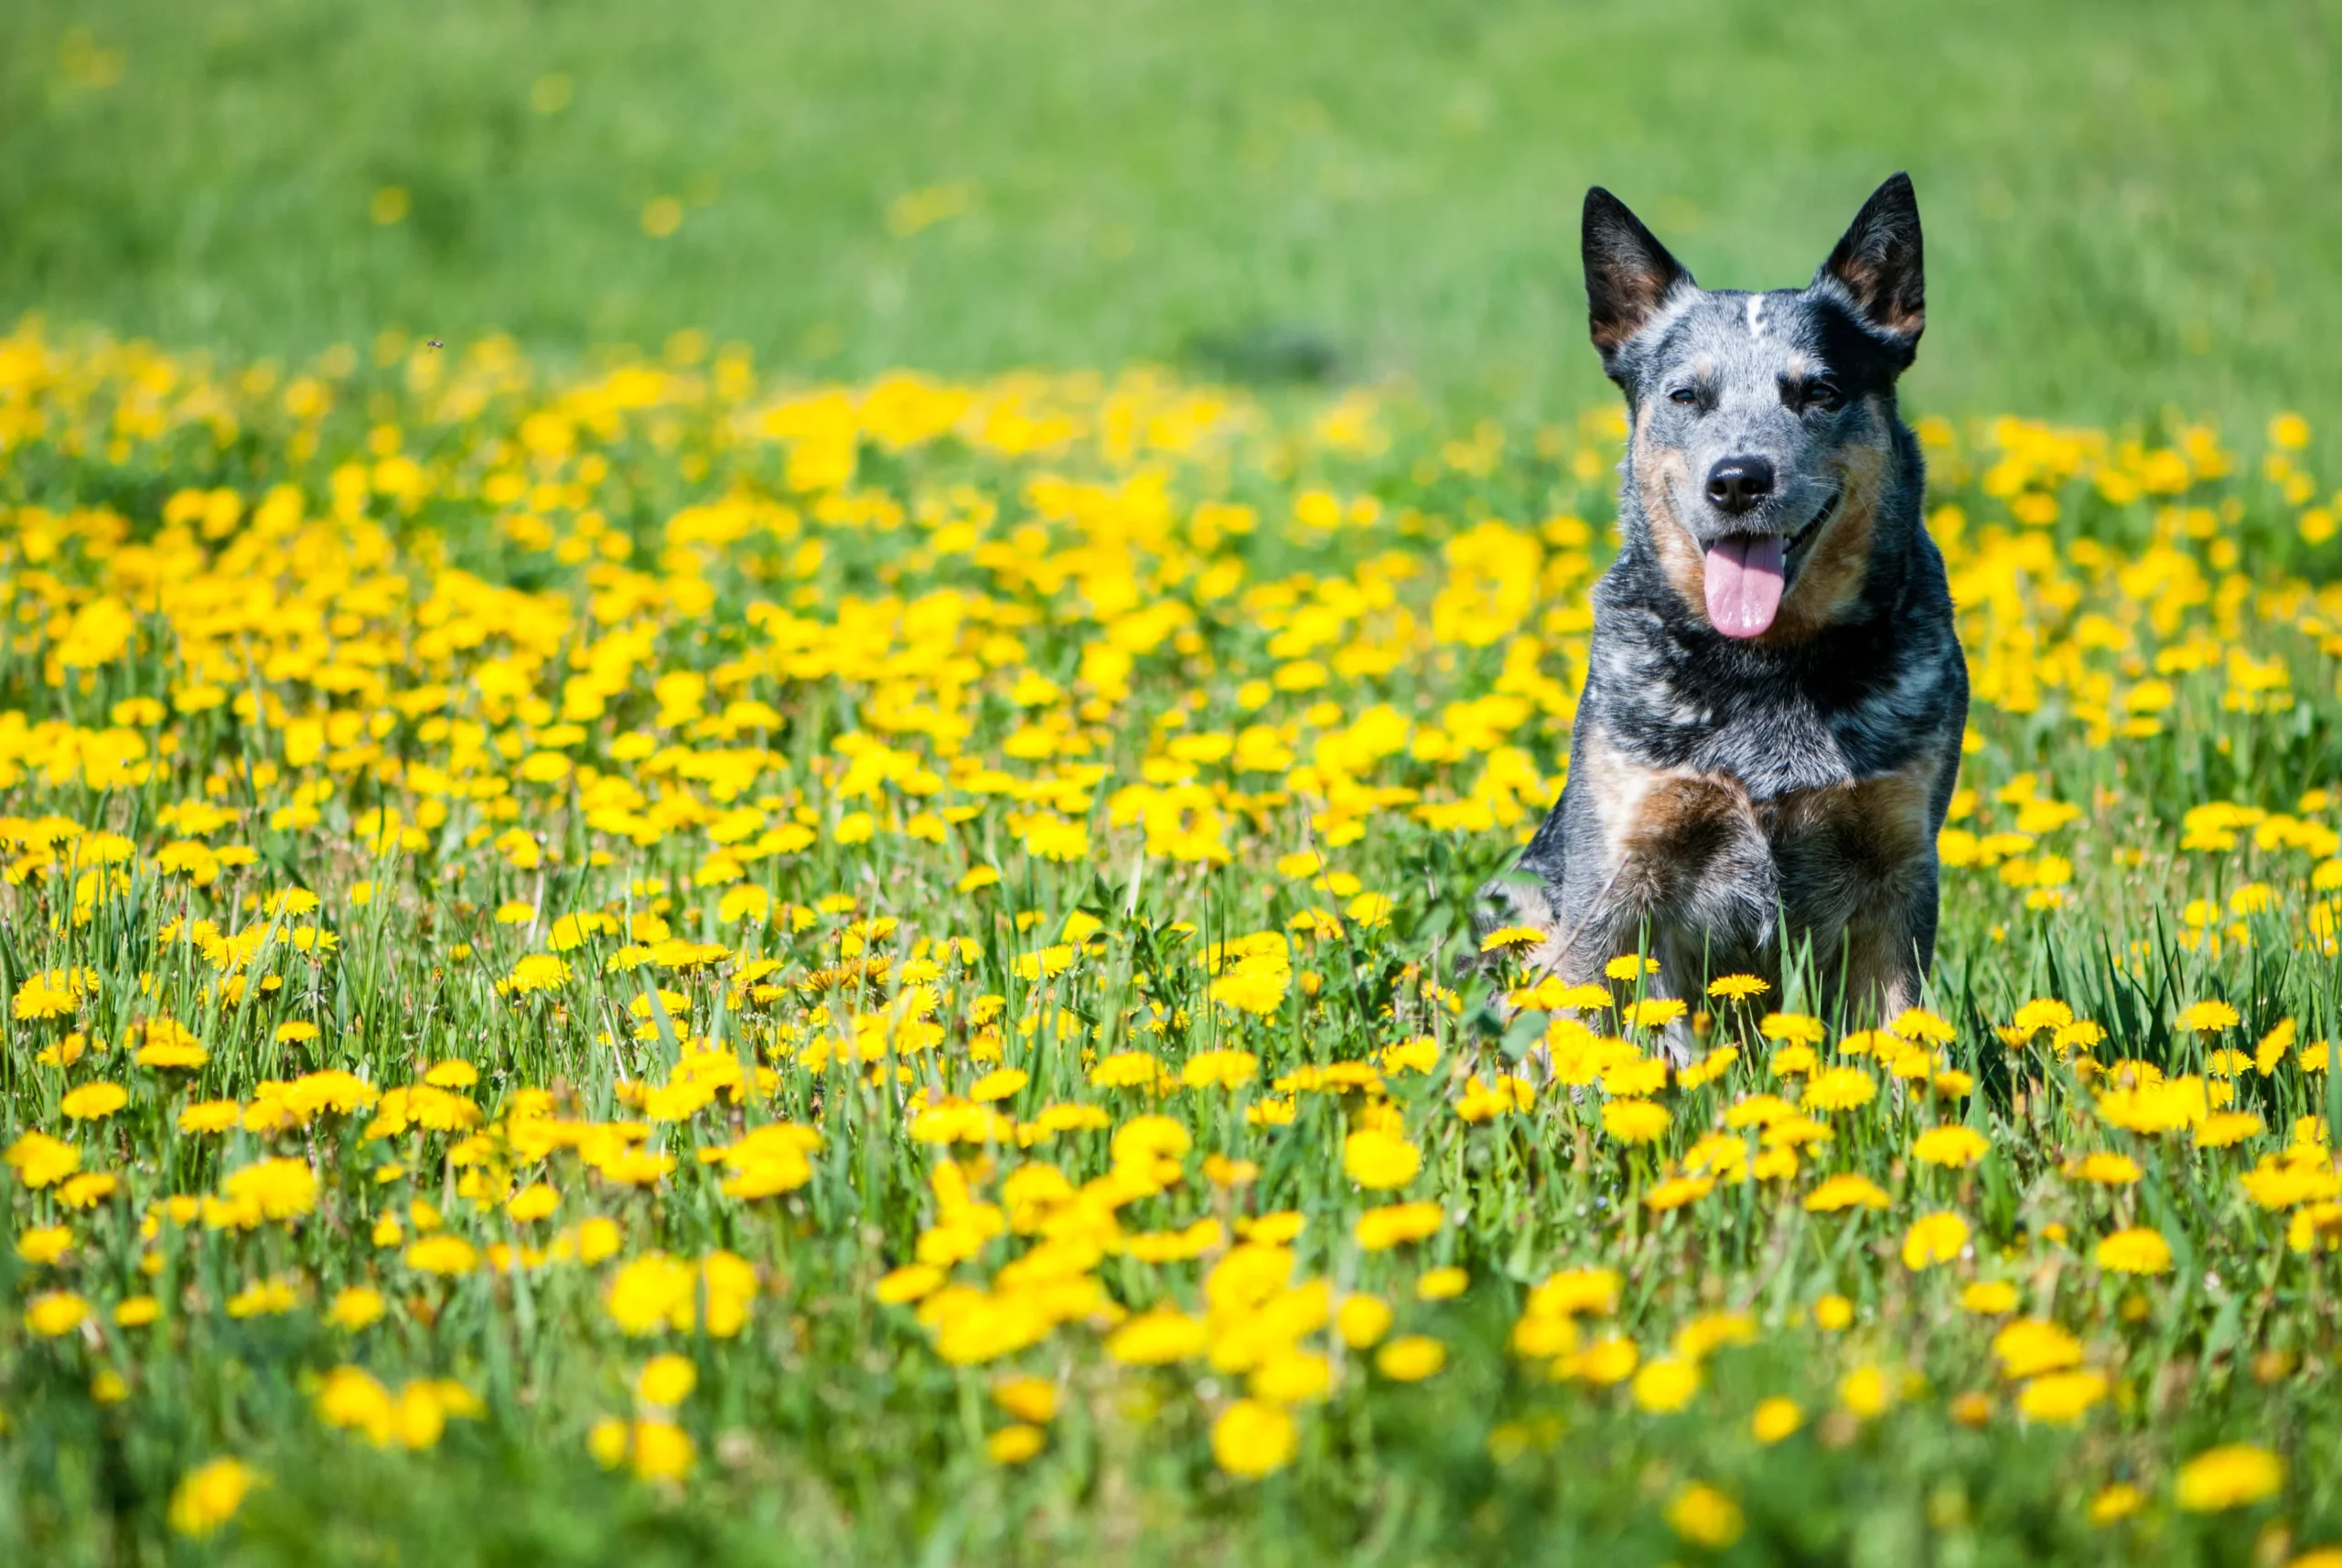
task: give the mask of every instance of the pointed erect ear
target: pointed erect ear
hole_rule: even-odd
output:
[[[1921,225],[1913,188],[1907,174],[1897,172],[1873,193],[1814,278],[1816,287],[1833,282],[1845,293],[1859,319],[1874,332],[1896,341],[1907,365],[1925,326]]]
[[[1608,368],[1619,350],[1645,327],[1674,288],[1693,284],[1691,276],[1628,208],[1607,190],[1598,186],[1588,189],[1584,209],[1582,247],[1591,338]]]

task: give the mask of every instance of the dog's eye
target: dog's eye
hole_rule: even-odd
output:
[[[1802,393],[1802,401],[1806,405],[1819,408],[1826,412],[1837,409],[1843,400],[1841,389],[1834,383],[1822,379],[1806,382]]]
[[[1668,395],[1671,402],[1679,404],[1689,405],[1696,403],[1698,400],[1698,394],[1695,389],[1688,386],[1681,386],[1671,390]]]

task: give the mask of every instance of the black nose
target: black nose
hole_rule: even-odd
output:
[[[1711,502],[1725,514],[1738,516],[1752,510],[1773,491],[1775,476],[1771,460],[1756,455],[1724,457],[1714,465],[1707,478],[1706,493]]]

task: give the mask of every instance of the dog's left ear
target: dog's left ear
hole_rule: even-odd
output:
[[[1907,173],[1896,173],[1872,194],[1814,278],[1816,287],[1833,281],[1848,297],[1859,319],[1874,332],[1898,346],[1902,365],[1908,366],[1923,330],[1925,316],[1921,226],[1913,187]]]

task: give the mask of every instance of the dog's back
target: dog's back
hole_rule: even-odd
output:
[[[1563,796],[1483,919],[1546,929],[1545,963],[1573,983],[1647,939],[1665,993],[1696,998],[1711,976],[1747,970],[1778,981],[1785,944],[1810,940],[1827,996],[1876,1017],[1915,1004],[1932,952],[1937,903],[1935,841],[1956,777],[1968,691],[1940,555],[1922,527],[1924,472],[1918,443],[1896,413],[1896,385],[1923,328],[1920,231],[1909,183],[1898,175],[1875,194],[1808,288],[1759,294],[1702,290],[1626,208],[1598,188],[1587,196],[1585,244],[1592,337],[1629,404],[1630,442],[1620,505],[1623,548],[1596,591],[1592,657]]]

